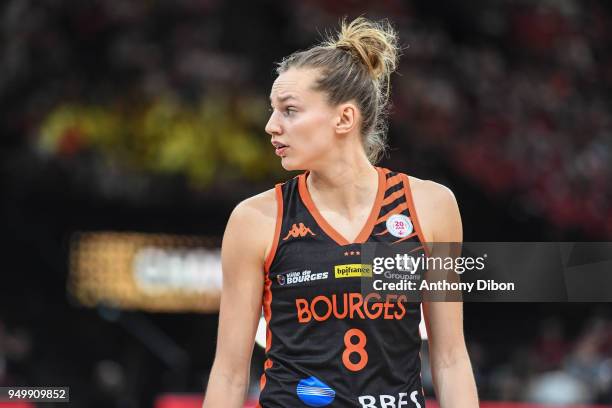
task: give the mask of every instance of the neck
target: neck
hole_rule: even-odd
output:
[[[359,212],[362,206],[371,206],[372,201],[378,189],[378,173],[375,168],[363,153],[351,158],[344,157],[326,165],[310,171],[307,181],[309,191],[313,197],[319,197],[330,207],[336,208],[349,216]]]

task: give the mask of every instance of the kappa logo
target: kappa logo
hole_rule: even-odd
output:
[[[316,235],[307,227],[302,223],[297,224],[299,225],[293,224],[292,226],[288,233],[282,240],[286,240],[290,238],[289,237],[297,238],[299,237],[303,237],[310,233],[311,237]]]

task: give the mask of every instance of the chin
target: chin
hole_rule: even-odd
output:
[[[302,163],[301,163],[293,158],[291,158],[286,156],[282,158],[281,159],[281,165],[285,170],[289,171],[293,171],[302,170],[305,168]]]

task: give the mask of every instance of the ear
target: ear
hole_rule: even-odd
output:
[[[355,104],[350,102],[341,104],[337,106],[337,115],[335,119],[335,127],[336,133],[341,134],[348,134],[357,126],[360,114]]]

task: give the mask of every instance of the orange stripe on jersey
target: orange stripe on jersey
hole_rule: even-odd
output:
[[[267,380],[265,374],[265,370],[272,367],[273,364],[271,360],[270,359],[266,359],[264,365],[264,373],[261,375],[260,380],[260,391],[264,389]]]
[[[302,201],[320,228],[332,239],[340,246],[344,246],[353,243],[362,243],[366,242],[372,232],[374,226],[377,222],[377,218],[380,212],[381,204],[384,198],[384,194],[386,190],[385,182],[385,178],[382,168],[376,167],[378,175],[378,188],[374,203],[369,216],[366,222],[353,242],[350,242],[345,238],[330,225],[320,213],[314,203],[308,190],[306,180],[308,171],[298,176],[298,190]]]
[[[375,234],[375,235],[379,236],[387,234],[389,232],[386,228],[385,230],[379,233]]]
[[[271,345],[271,332],[269,326],[270,319],[271,315],[271,310],[272,294],[270,289],[271,285],[271,281],[267,275],[265,279],[266,280],[264,288],[263,303],[264,316],[266,323],[267,328],[266,329],[266,353],[270,349]]]
[[[380,212],[381,204],[384,198],[385,188],[385,178],[384,174],[379,167],[375,167],[378,173],[378,188],[376,197],[369,217],[362,229],[360,233],[355,239],[355,243],[363,243],[367,241],[371,234],[375,225],[377,222],[377,218]]]
[[[339,245],[344,246],[350,243],[341,235],[323,218],[314,204],[307,187],[306,179],[308,172],[298,175],[298,190],[301,198],[304,204],[321,229]]]
[[[404,203],[400,204],[393,209],[382,217],[378,219],[376,223],[378,224],[385,221],[392,215],[400,213],[404,210],[408,208],[408,203]]]
[[[409,253],[415,252],[421,249],[424,249],[424,246],[422,245],[420,246],[415,248],[409,251]]]
[[[400,183],[402,181],[401,174],[396,174],[396,175],[389,178],[386,182],[386,188],[387,190],[394,187]]]
[[[386,197],[382,203],[382,206],[384,206],[391,203],[401,196],[403,196],[404,192],[401,190],[399,190]]]
[[[282,224],[283,212],[283,201],[281,184],[275,184],[275,193],[277,205],[277,214],[275,230],[275,234],[273,239],[273,243],[269,253],[264,263],[264,271],[266,274],[269,270],[277,250],[280,237],[280,233]]]
[[[404,184],[404,189],[406,193],[406,199],[409,206],[409,210],[411,215],[411,220],[421,242],[424,246],[425,256],[431,256],[429,248],[426,244],[425,238],[419,223],[413,200],[412,193],[410,185],[409,177],[405,174],[401,176],[403,176]]]
[[[272,295],[271,288],[272,283],[269,277],[269,271],[277,250],[279,241],[283,217],[283,201],[281,184],[275,184],[275,192],[277,204],[277,210],[275,232],[271,249],[264,263],[264,290],[262,302],[263,308],[264,318],[266,322],[266,353],[268,352],[271,346],[272,336],[270,328]],[[272,361],[268,358],[264,365],[264,372],[261,377],[260,382],[260,392],[266,384],[265,370],[272,366]]]

